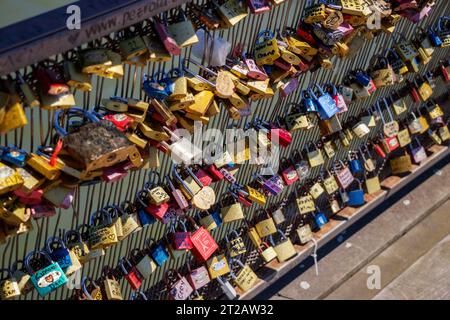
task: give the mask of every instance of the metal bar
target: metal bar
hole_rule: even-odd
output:
[[[81,30],[68,30],[66,21],[69,16],[66,12],[67,7],[65,6],[0,29],[1,36],[0,41],[0,75],[8,74],[57,54],[62,53],[85,43],[95,40],[171,9],[188,2],[188,0],[102,0],[93,1],[82,0],[72,3],[81,7]]]

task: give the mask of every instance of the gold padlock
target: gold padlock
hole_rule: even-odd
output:
[[[82,73],[93,74],[97,74],[103,71],[109,67],[113,64],[109,55],[108,54],[108,50],[104,49],[88,49],[81,52],[80,55],[80,62],[82,69]]]
[[[73,87],[78,90],[85,91],[87,92],[92,90],[91,78],[88,74],[84,73],[78,68],[74,62],[70,61],[64,61],[64,72],[66,81],[69,86]]]
[[[6,107],[2,122],[0,124],[0,134],[4,134],[16,129],[21,128],[28,124],[28,121],[24,110],[22,104],[17,101],[13,102],[13,103]],[[9,100],[16,100],[16,98],[12,98]]]
[[[206,90],[205,90],[198,93],[194,96],[196,102],[192,105],[187,107],[186,110],[187,112],[202,116],[206,113],[214,99],[214,93],[210,91]]]
[[[242,6],[240,1],[234,0],[229,0],[225,2],[225,3],[218,7],[218,12],[221,17],[225,22],[226,26],[231,27],[235,25],[243,19],[248,15],[246,6]]]
[[[41,105],[39,106],[43,109],[48,110],[67,109],[72,107],[76,105],[75,99],[73,94],[69,92],[68,93],[64,93],[56,96],[54,95],[49,95],[41,93],[40,95],[41,101]]]
[[[148,37],[150,36],[143,36],[144,43],[145,43],[149,53],[149,61],[156,62],[169,62],[172,58],[170,54],[159,39],[153,38]]]
[[[41,176],[30,168],[25,167],[23,168],[20,167],[16,169],[18,173],[22,178],[24,182],[22,186],[20,188],[23,192],[28,193],[30,193],[38,188],[45,182],[45,178]]]
[[[0,177],[1,175],[0,182],[0,195],[7,193],[13,190],[15,190],[21,188],[24,183],[24,181],[22,177],[17,171],[10,167],[0,162]]]
[[[138,35],[137,35],[124,40],[120,41],[119,45],[119,49],[120,49],[124,58],[124,59],[129,60],[140,55],[142,55],[146,53],[148,49],[142,37]]]
[[[169,110],[174,111],[183,110],[192,105],[195,104],[195,98],[193,94],[189,92],[188,92],[185,98],[180,99],[182,100],[176,101],[172,101],[169,107]]]
[[[103,70],[98,73],[97,74],[102,77],[104,77],[110,79],[119,79],[123,77],[124,76],[124,72],[123,63],[120,54],[110,51],[106,52],[110,58],[112,65]]]
[[[128,99],[128,108],[127,115],[131,117],[135,122],[140,123],[144,122],[146,117],[149,106],[149,103],[135,99]]]

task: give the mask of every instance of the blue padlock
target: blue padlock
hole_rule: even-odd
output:
[[[430,27],[428,29],[428,37],[430,41],[434,47],[439,47],[442,45],[442,41],[439,36],[433,29],[434,28]]]
[[[320,228],[329,222],[329,220],[328,219],[324,213],[319,211],[318,213],[314,214],[314,217],[316,225]]]
[[[349,166],[350,170],[354,176],[355,175],[361,173],[364,171],[362,164],[358,158],[356,152],[349,152]]]
[[[11,147],[1,147],[0,151],[1,153],[1,160],[10,164],[12,164],[16,166],[21,167],[25,166],[27,152],[14,146],[9,146]]]
[[[364,196],[364,192],[362,188],[361,183],[359,180],[357,180],[359,184],[359,189],[353,190],[348,192],[348,195],[349,199],[347,204],[352,207],[357,207],[361,206],[365,204]]]
[[[51,237],[47,239],[45,246],[46,251],[50,256],[52,260],[58,263],[61,269],[65,270],[71,266],[72,266],[72,262],[69,251],[66,246],[64,242],[61,238],[55,237]]]
[[[150,255],[155,262],[158,266],[162,266],[169,258],[169,254],[165,247],[162,243],[157,243],[153,245],[150,244],[155,241],[153,239],[149,239],[148,244],[149,242],[150,251]]]
[[[270,74],[271,74],[273,70],[273,66],[271,65],[264,65],[262,66],[263,68],[265,73],[269,75]]]
[[[322,120],[327,120],[331,118],[335,115],[340,111],[336,103],[336,102],[330,94],[323,91],[323,90],[319,85],[315,84],[315,88],[317,88],[321,96],[317,97],[311,87],[309,90],[309,92],[311,96],[314,100],[318,107],[318,111],[319,115]]]
[[[143,89],[148,96],[152,98],[154,98],[158,100],[165,100],[169,95],[166,90],[166,83],[159,81],[157,81],[154,77],[150,77],[146,75],[144,75],[143,85]]]
[[[156,218],[146,212],[145,208],[147,207],[147,203],[149,203],[149,192],[147,189],[143,189],[137,193],[135,201],[135,204],[137,208],[137,212],[139,220],[142,226],[150,225],[156,222]]]
[[[357,70],[353,72],[354,79],[356,82],[364,87],[368,86],[370,83],[371,79],[369,75],[362,70],[360,69]]]
[[[318,112],[318,108],[314,101],[307,90],[303,90],[301,93],[301,99],[300,104],[304,107],[306,112]]]
[[[32,251],[26,256],[24,261],[27,272],[30,276],[31,281],[41,297],[45,296],[60,287],[66,284],[69,281],[58,263],[53,261],[46,251]],[[36,260],[39,260],[40,269],[35,272],[33,265],[37,265]],[[40,261],[43,257],[46,263],[44,264]]]

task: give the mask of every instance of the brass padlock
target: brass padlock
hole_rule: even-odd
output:
[[[27,125],[28,121],[22,104],[17,101],[15,97],[13,97],[9,100],[15,101],[8,106],[7,105],[3,116],[3,120],[0,124],[0,134],[4,134],[16,129],[21,128]]]
[[[71,61],[65,61],[63,66],[64,68],[64,74],[68,85],[75,88],[75,89],[88,92],[92,90],[91,79],[90,74],[83,73],[81,69],[79,69],[75,63]]]
[[[10,191],[18,189],[22,187],[24,183],[24,181],[22,177],[19,173],[19,172],[12,168],[0,162],[0,195],[10,192]]]
[[[133,59],[133,58],[146,53],[148,49],[142,37],[138,35],[126,39],[119,42],[119,49],[120,49],[124,58],[124,59],[129,60]]]

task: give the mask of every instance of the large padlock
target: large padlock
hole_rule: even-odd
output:
[[[276,244],[275,243],[271,235],[270,237],[270,241],[277,255],[277,258],[280,263],[288,260],[292,258],[297,255],[297,253],[294,246],[291,241],[282,231],[278,229],[278,232],[281,238],[281,242],[280,242]]]
[[[58,288],[66,284],[69,281],[61,268],[57,262],[52,261],[50,257],[46,252],[42,251],[32,251],[26,256],[25,261],[25,266],[28,273],[31,277],[31,280],[37,291],[41,297],[45,296],[50,293],[54,291]],[[39,265],[39,269],[35,271],[36,265]]]

